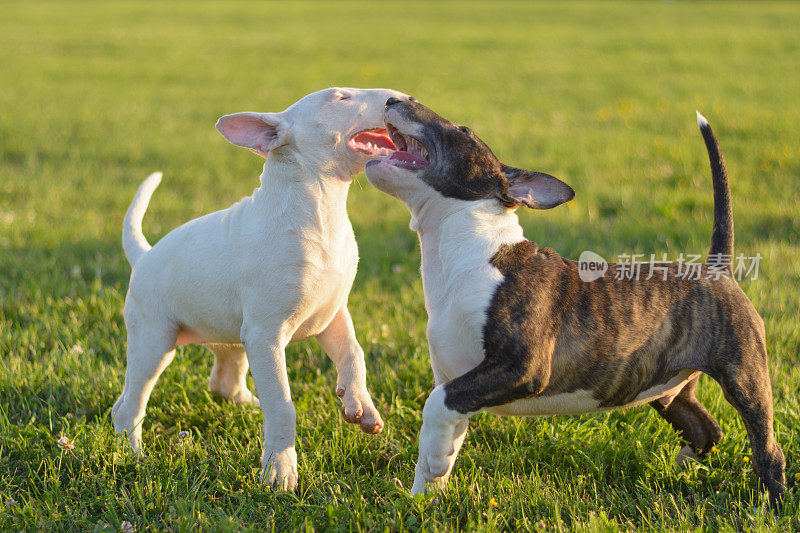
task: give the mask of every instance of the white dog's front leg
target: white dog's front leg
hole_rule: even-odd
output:
[[[294,491],[297,483],[297,457],[295,449],[296,427],[296,413],[291,398],[285,359],[285,350],[286,342],[275,333],[267,333],[260,329],[248,331],[243,337],[243,341],[258,394],[260,398],[263,415],[263,437],[264,441],[261,477],[273,487]]]
[[[425,493],[426,489],[426,482],[436,482],[442,487],[452,469],[456,458],[465,437],[469,419],[469,415],[462,414],[445,406],[444,402],[445,396],[444,385],[438,385],[428,398],[423,409],[423,424],[420,432],[419,445],[419,455],[415,471],[415,476],[411,494]]]
[[[351,318],[345,305],[337,312],[333,319],[326,329],[316,337],[336,366],[338,375],[336,393],[342,400],[342,412],[346,421],[353,423],[358,423],[364,432],[375,434],[380,433],[384,426],[382,419],[374,405],[366,385],[366,372],[364,360],[364,353],[356,338]]]

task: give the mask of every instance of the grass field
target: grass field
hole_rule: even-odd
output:
[[[767,2],[497,3],[3,2],[0,6],[0,499],[0,530],[116,530],[127,520],[138,529],[279,530],[545,530],[574,531],[800,529],[800,326],[800,105],[800,4]],[[744,425],[711,379],[702,378],[700,396],[727,435],[705,462],[681,469],[673,462],[681,443],[669,425],[648,408],[588,416],[516,419],[479,415],[473,421],[447,493],[416,499],[409,497],[422,406],[433,381],[428,360],[417,242],[404,207],[357,177],[348,200],[362,260],[349,305],[367,357],[368,382],[387,426],[381,436],[365,436],[339,418],[333,365],[314,341],[290,346],[287,358],[298,418],[299,490],[294,494],[274,492],[258,482],[262,413],[226,402],[206,392],[212,357],[201,347],[183,347],[156,387],[144,426],[145,459],[136,461],[113,431],[109,411],[121,388],[125,362],[124,299],[130,270],[120,245],[121,220],[138,183],[153,170],[165,171],[144,223],[151,243],[190,218],[228,206],[258,184],[259,158],[224,141],[212,126],[221,114],[245,110],[278,111],[308,92],[333,85],[392,88],[412,94],[445,116],[474,129],[506,163],[549,172],[572,184],[577,198],[565,208],[520,215],[528,237],[574,259],[587,248],[609,258],[619,253],[706,253],[710,240],[713,201],[707,157],[695,121],[695,108],[710,118],[728,161],[734,200],[737,252],[763,255],[759,278],[742,284],[766,323],[779,441],[786,452],[788,489],[783,520],[774,521],[757,492]],[[60,436],[74,441],[74,450],[59,449]]]

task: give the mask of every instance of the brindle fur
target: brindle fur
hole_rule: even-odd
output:
[[[485,359],[477,367],[445,385],[445,406],[465,414],[536,395],[544,396],[589,389],[602,407],[624,406],[647,388],[666,383],[682,370],[700,370],[719,382],[726,398],[743,417],[753,451],[755,471],[769,492],[770,505],[777,509],[785,488],[785,459],[773,433],[773,412],[763,321],[731,276],[731,258],[733,251],[733,223],[727,173],[716,139],[704,118],[700,126],[709,153],[714,186],[715,216],[709,265],[703,266],[697,280],[679,276],[680,264],[670,264],[666,280],[660,270],[648,279],[649,264],[642,264],[639,279],[615,280],[620,264],[611,264],[604,277],[588,283],[579,278],[577,264],[529,241],[501,247],[490,261],[504,276],[490,304],[484,329]],[[507,206],[520,205],[508,196],[510,184],[531,172],[502,165],[487,146],[470,131],[456,126],[417,103],[403,103],[401,113],[424,126],[419,139],[433,155],[432,165],[418,176],[444,196],[468,200],[496,198]],[[721,428],[695,397],[696,377],[686,385],[668,406],[653,401],[656,411],[673,425],[701,457],[721,438]],[[722,269],[722,275],[716,278],[710,268]],[[554,205],[533,205],[548,208]]]
[[[719,425],[696,398],[695,391],[699,378],[699,374],[689,382],[679,393],[667,407],[659,400],[651,402],[651,406],[672,425],[689,444],[698,457],[702,459],[714,445],[722,439],[723,433]]]
[[[458,127],[419,103],[397,100],[386,103],[413,120],[424,124],[425,126],[418,139],[428,149],[433,161],[430,167],[417,175],[420,179],[444,196],[470,201],[491,198],[496,198],[508,207],[516,207],[522,204],[508,195],[509,186],[519,181],[534,178],[555,182],[569,192],[559,203],[572,200],[575,192],[567,185],[548,174],[511,167],[500,162],[489,147],[467,127]],[[548,209],[559,204],[543,206]]]
[[[602,407],[623,406],[633,401],[640,392],[668,381],[684,369],[700,370],[716,378],[730,361],[725,359],[746,339],[752,325],[762,322],[746,297],[734,308],[729,304],[744,294],[728,275],[716,281],[707,278],[704,268],[698,281],[678,278],[679,263],[670,264],[667,280],[659,270],[648,280],[649,264],[642,264],[639,280],[614,280],[620,265],[611,263],[605,276],[588,284],[580,279],[577,264],[561,257],[549,248],[540,249],[531,240],[501,247],[491,261],[505,276],[490,304],[484,329],[485,360],[470,372],[448,384],[446,405],[463,413],[504,404],[535,394],[545,396],[590,389]],[[503,391],[486,394],[494,377]]]
[[[502,248],[491,260],[505,278],[498,288],[489,307],[484,332],[485,360],[471,371],[445,385],[445,405],[464,414],[535,395],[545,396],[585,389],[591,390],[602,407],[622,406],[633,401],[637,394],[655,385],[666,383],[682,369],[700,370],[719,382],[728,401],[738,410],[745,423],[753,451],[755,471],[769,492],[771,505],[777,508],[785,488],[785,458],[774,436],[771,383],[769,379],[763,321],[736,282],[731,277],[707,278],[707,268],[702,268],[699,280],[677,278],[679,264],[672,264],[666,281],[659,270],[647,281],[649,265],[643,265],[639,280],[614,280],[619,265],[612,264],[604,277],[589,283],[580,280],[576,264],[547,249],[538,249],[535,243],[526,241]],[[655,409],[677,429],[701,457],[722,437],[720,427],[695,397],[696,378],[666,407],[653,401]]]

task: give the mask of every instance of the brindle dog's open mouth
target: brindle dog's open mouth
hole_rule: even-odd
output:
[[[377,157],[387,156],[394,152],[396,149],[386,129],[382,128],[376,128],[359,132],[351,137],[348,142],[348,146],[353,150]]]
[[[393,166],[413,171],[418,171],[430,165],[430,157],[428,151],[420,141],[411,136],[402,134],[398,129],[391,124],[387,122],[386,127],[388,134],[396,147],[396,151],[383,158],[385,162]]]

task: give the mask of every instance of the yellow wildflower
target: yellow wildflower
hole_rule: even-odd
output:
[[[746,456],[743,459],[744,462],[747,463],[750,461],[750,458]]]
[[[491,497],[489,501],[489,505],[492,507],[497,508],[498,506],[498,504],[495,498],[493,497]]]

